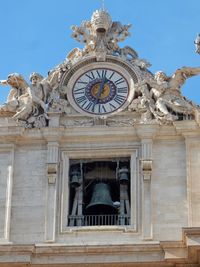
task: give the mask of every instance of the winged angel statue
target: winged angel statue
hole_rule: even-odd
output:
[[[134,99],[132,103],[129,107],[129,110],[136,110],[140,112],[143,110],[143,119],[148,120],[153,118],[162,121],[172,121],[180,118],[180,116],[192,116],[198,108],[195,104],[185,98],[181,93],[181,88],[188,78],[200,74],[200,67],[195,68],[189,67],[183,67],[176,70],[174,74],[170,77],[166,75],[163,71],[156,72],[153,79],[149,78],[142,81],[137,87],[141,95],[138,99]]]
[[[115,57],[125,62],[138,73],[140,81],[136,87],[137,92],[133,100],[127,108],[130,112],[130,117],[134,111],[141,113],[141,118],[135,120],[142,123],[148,123],[155,120],[161,123],[167,123],[187,116],[194,117],[196,112],[199,111],[199,107],[186,99],[181,95],[181,88],[188,78],[200,74],[200,68],[184,67],[175,71],[171,77],[167,76],[164,72],[160,71],[154,75],[147,69],[150,65],[147,61],[139,58],[136,51],[130,47],[126,46],[120,49],[118,43],[125,40],[130,34],[129,29],[131,25],[123,25],[117,21],[113,21],[107,11],[103,10],[98,10],[94,12],[90,21],[83,21],[80,26],[72,26],[72,37],[84,45],[84,49],[75,48],[68,54],[64,62],[60,64],[48,73],[48,77],[44,78],[39,74],[34,72],[30,76],[30,84],[28,84],[22,76],[16,73],[10,74],[6,80],[0,81],[0,85],[9,85],[11,88],[6,103],[0,106],[0,115],[8,112],[11,113],[18,124],[27,128],[38,128],[48,126],[49,112],[54,111],[68,114],[77,113],[67,100],[66,89],[62,83],[63,75],[71,69],[78,62],[91,56],[102,62],[106,61],[106,56]],[[199,53],[200,41],[200,35],[195,41],[196,48],[196,52]]]
[[[59,90],[58,92],[59,82],[59,78],[65,70],[63,70],[64,64],[60,64],[59,66],[49,73],[48,77],[46,78],[35,72],[30,75],[30,80],[31,84],[28,84],[25,80],[20,74],[16,73],[10,74],[6,80],[0,80],[0,85],[6,85],[11,87],[6,103],[0,106],[0,113],[4,113],[6,112],[15,114],[12,116],[18,123],[18,124],[27,128],[34,128],[32,127],[40,128],[48,125],[48,117],[47,112],[52,110],[57,111],[69,112],[68,107],[68,101],[64,99],[60,99]]]

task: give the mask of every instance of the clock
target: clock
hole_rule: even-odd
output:
[[[122,67],[112,63],[106,62],[103,63],[98,62],[89,64],[75,72],[70,79],[68,84],[67,97],[72,106],[79,112],[91,116],[106,116],[114,114],[124,109],[130,102],[133,96],[133,87],[134,83],[132,78],[130,74]]]

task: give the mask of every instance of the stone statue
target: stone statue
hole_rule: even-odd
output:
[[[40,74],[35,72],[30,75],[31,84],[29,85],[21,75],[16,73],[12,74],[8,76],[7,80],[0,81],[0,85],[7,85],[11,86],[11,88],[6,103],[0,106],[0,113],[5,111],[14,113],[13,118],[19,123],[17,124],[25,123],[27,128],[31,128],[35,126],[41,127],[46,125],[46,120],[48,117],[46,113],[47,109],[47,100],[50,93],[52,89],[50,85],[48,80],[43,78]]]
[[[61,79],[63,75],[66,71],[70,69],[70,66],[72,58],[68,59],[68,56],[67,59],[63,62],[58,65],[53,69],[48,72],[48,74],[47,78],[43,79],[43,81],[42,83],[47,85],[52,89],[50,90],[54,90],[58,89]]]
[[[16,73],[10,74],[6,80],[0,81],[0,85],[8,85],[11,87],[6,103],[0,106],[0,112],[2,116],[11,115],[16,120],[17,124],[27,128],[39,128],[47,126],[49,118],[57,113],[64,114],[69,121],[68,125],[72,124],[73,118],[79,113],[73,107],[72,99],[67,99],[66,91],[68,87],[66,83],[63,83],[64,77],[70,77],[70,74],[76,71],[76,63],[78,67],[80,62],[86,63],[90,59],[98,61],[106,61],[118,59],[121,64],[126,63],[127,67],[132,69],[135,76],[135,81],[139,81],[135,86],[135,94],[130,96],[131,103],[125,109],[132,120],[141,123],[155,123],[155,121],[162,124],[169,123],[181,118],[186,119],[193,117],[200,108],[181,95],[181,88],[188,78],[200,74],[200,67],[196,68],[186,67],[176,70],[172,76],[168,77],[164,72],[160,71],[153,75],[147,68],[152,65],[144,59],[139,58],[137,52],[132,48],[128,46],[120,48],[119,43],[125,40],[130,34],[129,30],[131,25],[124,25],[117,21],[113,21],[108,12],[104,10],[97,10],[93,13],[90,21],[83,21],[80,26],[72,26],[72,37],[84,45],[84,49],[76,48],[72,49],[68,54],[65,60],[47,73],[49,74],[45,78],[38,73],[34,72],[30,75],[30,84],[27,83],[21,75]],[[200,33],[195,40],[196,52],[200,54]],[[122,91],[127,88],[120,88]],[[10,114],[4,113],[9,111]]]
[[[72,37],[81,43],[86,44],[80,55],[80,57],[93,52],[97,56],[97,60],[105,57],[105,54],[112,54],[116,52],[120,52],[121,50],[118,45],[118,42],[124,41],[130,34],[129,32],[130,24],[126,25],[123,25],[119,22],[113,22],[110,16],[107,11],[103,10],[96,10],[92,16],[91,21],[83,21],[81,26],[72,26],[73,34],[72,32]]]
[[[21,95],[26,94],[28,85],[27,83],[21,75],[17,73],[9,74],[7,80],[2,80],[0,81],[0,85],[9,85],[11,88],[9,94],[7,98],[7,102],[1,106],[0,107],[0,112],[3,111],[16,112],[19,107],[20,107],[21,103],[20,99]]]
[[[194,42],[196,48],[195,52],[199,54],[200,54],[200,35],[199,33]]]
[[[35,72],[33,72],[30,76],[31,85],[29,86],[28,91],[29,94],[32,99],[33,103],[34,104],[35,104],[42,107],[43,110],[46,111],[46,107],[47,99],[48,95],[51,90],[51,88],[47,80],[45,79],[39,74]]]
[[[156,116],[155,111],[155,100],[153,99],[146,81],[144,81],[134,86],[137,88],[135,88],[139,94],[139,96],[132,101],[128,108],[129,111],[135,111],[141,114],[141,118],[140,122],[143,123],[148,123],[152,121]]]
[[[142,69],[146,69],[147,67],[152,66],[146,60],[138,58],[138,54],[135,50],[128,46],[120,48],[118,43],[124,41],[130,34],[129,30],[131,26],[131,24],[124,25],[118,21],[112,21],[112,19],[108,12],[104,10],[96,10],[93,14],[90,21],[83,21],[80,26],[72,26],[72,37],[82,44],[84,44],[84,48],[82,50],[78,48],[73,49],[68,55],[67,58],[70,62],[74,63],[82,58],[89,55],[96,56],[97,61],[105,61],[107,55],[111,55],[119,57],[126,61],[128,61],[132,64],[137,66]]]
[[[34,72],[30,75],[30,79],[31,83],[27,88],[26,93],[22,94],[18,99],[21,104],[17,110],[16,114],[13,117],[14,119],[19,120],[25,120],[29,119],[30,116],[35,117],[39,114],[42,113],[46,113],[46,107],[47,95],[50,90],[50,87],[47,81],[39,74],[35,72]]]
[[[181,94],[181,86],[185,83],[186,79],[196,75],[200,74],[200,67],[196,68],[187,67],[183,67],[183,68],[176,70],[174,74],[170,78],[164,72],[160,71],[155,74],[154,80],[146,80],[146,82],[150,87],[150,93],[151,97],[155,100],[155,106],[158,111],[162,113],[165,117],[169,119],[173,119],[173,117],[170,113],[170,111],[177,113],[186,115],[194,113],[194,105],[183,97]]]

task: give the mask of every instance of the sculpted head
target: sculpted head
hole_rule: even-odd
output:
[[[33,86],[34,85],[35,85],[39,83],[43,78],[43,76],[38,73],[34,72],[32,73],[31,73],[29,78]]]
[[[11,73],[13,74],[9,74],[7,78],[7,84],[8,84],[13,87],[18,88],[22,88],[22,89],[27,86],[27,84],[23,77],[21,77],[23,76],[17,73]]]

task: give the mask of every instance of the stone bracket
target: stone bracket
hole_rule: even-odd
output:
[[[143,180],[145,181],[149,181],[151,180],[152,168],[152,160],[141,160],[141,167],[143,176]]]
[[[48,183],[51,184],[55,184],[57,176],[58,166],[58,164],[54,163],[47,163],[47,171]]]

